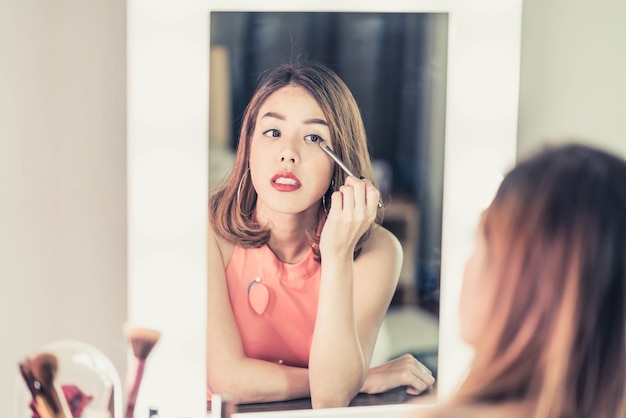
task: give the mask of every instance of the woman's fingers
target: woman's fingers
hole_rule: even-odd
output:
[[[375,213],[378,209],[378,204],[380,200],[380,193],[378,189],[368,180],[364,180],[365,185],[366,189],[366,204],[369,211]]]
[[[365,202],[365,195],[364,186],[361,181],[356,180],[356,178],[349,176],[346,180],[345,184],[341,186],[339,190],[341,191],[343,198],[343,209],[351,211],[355,209],[360,205],[362,206],[361,202]]]
[[[435,381],[424,377],[413,376],[415,377],[409,381],[405,382],[406,388],[406,393],[413,395],[418,395],[431,388]]]
[[[345,184],[340,187],[343,198],[343,208],[347,209],[353,208],[358,211],[362,208],[367,214],[375,215],[379,199],[379,192],[368,179],[358,179],[355,177],[350,176],[346,178]]]
[[[350,214],[354,210],[356,205],[358,201],[355,195],[355,187],[351,185],[350,186],[344,185],[339,188],[342,195],[342,208],[344,212],[349,211]]]
[[[362,390],[367,393],[380,393],[398,387],[404,387],[407,393],[413,395],[418,395],[429,389],[434,385],[435,381],[431,371],[410,354],[405,354],[373,368],[369,370]]]
[[[410,394],[417,395],[432,387],[434,385],[435,381],[431,371],[413,356],[409,354],[405,354],[400,358],[404,363],[404,367],[408,372],[408,377],[404,383],[407,387],[406,391]]]
[[[407,394],[416,396],[421,394],[430,388],[430,386],[429,386],[424,383],[420,381],[418,382],[417,382],[415,386],[409,385],[406,388],[406,392]]]
[[[374,186],[368,181],[349,176],[339,190],[334,192],[331,197],[331,206],[320,239],[320,248],[330,251],[334,248],[346,249],[354,247],[358,241],[359,237],[370,227],[376,216],[378,192]]]

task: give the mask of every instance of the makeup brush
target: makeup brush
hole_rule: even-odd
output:
[[[327,145],[325,141],[319,141],[318,143],[321,149],[327,153],[344,171],[347,175],[359,178],[359,176],[357,176],[352,172],[332,149]],[[378,208],[382,208],[383,206],[382,202],[379,199],[378,204]]]
[[[125,413],[125,418],[133,418],[135,405],[144,371],[146,359],[159,339],[161,334],[159,331],[146,328],[126,327],[125,331],[126,337],[130,343],[135,361],[128,367],[128,371],[126,383],[127,399],[127,405]]]
[[[55,418],[56,415],[52,412],[52,409],[41,392],[41,384],[34,378],[30,365],[30,359],[26,359],[19,363],[19,369],[28,389],[32,396],[31,408],[38,414],[40,418]]]
[[[58,370],[58,361],[56,355],[45,352],[37,355],[29,362],[32,370],[33,375],[38,382],[40,382],[42,389],[42,393],[46,400],[52,408],[57,418],[72,418],[72,414],[64,394],[60,387],[55,381]]]

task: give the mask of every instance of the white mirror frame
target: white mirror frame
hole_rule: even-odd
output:
[[[130,322],[159,329],[164,333],[148,361],[136,411],[146,411],[149,405],[158,405],[162,416],[205,417],[206,359],[206,247],[208,168],[208,103],[209,11],[338,11],[385,12],[449,12],[449,32],[445,146],[438,395],[444,397],[451,393],[461,380],[471,357],[471,351],[460,339],[457,309],[464,263],[472,248],[474,232],[480,212],[486,207],[502,176],[515,162],[516,145],[522,0],[386,0],[382,6],[377,0],[336,1],[332,0],[300,1],[266,0],[261,8],[256,0],[180,0],[174,1],[128,0],[128,309]]]

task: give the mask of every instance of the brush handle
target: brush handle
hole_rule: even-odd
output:
[[[126,383],[128,392],[127,401],[127,405],[125,414],[124,418],[133,418],[135,405],[137,398],[139,389],[142,379],[145,367],[145,359],[135,358],[135,366],[130,368]]]
[[[326,152],[344,171],[348,176],[360,178],[350,170],[334,151],[322,141],[319,144],[320,148]],[[378,208],[383,208],[383,203],[379,200],[377,204]],[[361,176],[360,179],[364,179]]]
[[[37,414],[40,418],[55,418],[55,415],[51,409],[51,407],[45,397],[43,396],[41,383],[35,380],[31,370],[29,360],[19,363],[19,368],[27,387],[32,396],[32,406]]]
[[[52,408],[46,400],[41,394],[36,395],[34,400],[35,402],[35,408],[40,418],[56,418],[56,414],[52,410]]]
[[[70,408],[61,385],[56,382],[53,386],[56,396],[57,400],[58,398],[59,406],[61,411],[59,417],[74,418]]]

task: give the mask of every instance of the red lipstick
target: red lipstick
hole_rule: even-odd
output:
[[[295,174],[288,172],[278,172],[271,178],[272,187],[281,192],[291,192],[296,190],[300,188],[301,184],[299,180]]]

